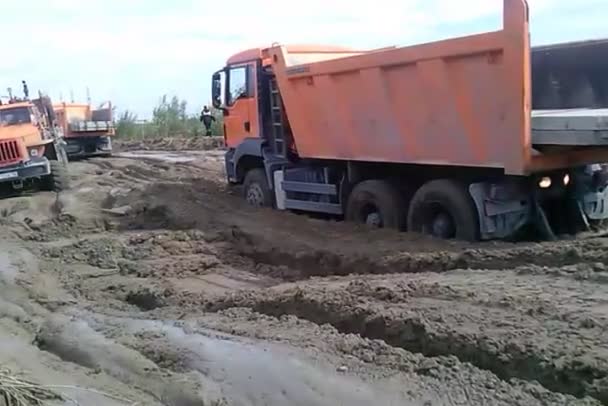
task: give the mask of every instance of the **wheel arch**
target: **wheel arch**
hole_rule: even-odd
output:
[[[67,143],[62,139],[57,139],[53,141],[45,144],[44,145],[44,155],[47,159],[55,161],[60,161],[67,165],[68,159],[66,148]]]
[[[252,169],[257,168],[264,168],[263,149],[263,140],[253,138],[249,138],[244,140],[235,148],[232,160],[234,165],[236,182],[240,184],[244,181],[247,172]]]
[[[238,183],[242,183],[245,179],[246,175],[250,170],[259,168],[262,169],[264,168],[263,158],[261,157],[250,155],[245,155],[240,157],[237,163],[236,168],[236,177]]]

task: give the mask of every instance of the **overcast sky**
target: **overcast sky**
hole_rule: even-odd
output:
[[[3,34],[0,67],[0,95],[6,95],[6,87],[19,88],[20,79],[29,80],[31,90],[41,89],[58,100],[61,93],[68,102],[71,89],[77,101],[85,101],[87,85],[95,103],[110,99],[122,110],[129,109],[146,118],[162,94],[177,95],[187,100],[193,112],[209,100],[210,75],[221,67],[228,56],[245,48],[274,43],[324,43],[366,48],[409,44],[496,29],[500,26],[502,0],[312,0],[238,0],[215,2],[204,0],[2,0],[0,23]],[[538,44],[583,39],[608,37],[608,0],[581,0],[577,2],[561,0],[529,0],[532,12],[532,42]]]

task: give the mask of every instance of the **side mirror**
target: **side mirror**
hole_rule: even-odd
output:
[[[213,74],[212,79],[212,103],[214,108],[219,109],[223,109],[222,94],[222,75],[223,71],[220,71]]]

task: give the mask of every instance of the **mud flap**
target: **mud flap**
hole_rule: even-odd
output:
[[[514,182],[492,183],[486,182],[484,183],[474,183],[469,186],[469,192],[475,204],[479,218],[480,232],[482,240],[499,239],[505,239],[514,237],[523,228],[532,222],[534,208],[524,183]]]
[[[567,199],[565,202],[566,207],[563,215],[567,220],[568,233],[572,234],[576,234],[580,232],[591,230],[591,226],[583,209],[581,202],[575,199]],[[553,241],[557,240],[557,236],[542,205],[535,198],[534,205],[534,225],[542,240]]]
[[[537,199],[534,199],[533,206],[533,223],[542,240],[549,241],[554,241],[558,239],[554,232],[549,222],[546,214],[543,208],[539,203]]]

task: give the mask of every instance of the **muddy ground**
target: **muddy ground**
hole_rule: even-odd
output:
[[[132,151],[178,151],[209,150],[221,148],[225,145],[223,137],[190,136],[190,137],[149,137],[136,137],[128,139],[124,139],[120,137],[116,137],[113,141],[114,149],[119,152]]]
[[[246,208],[238,197],[239,191],[223,185],[222,151],[162,153],[146,151],[71,163],[72,190],[61,194],[41,193],[0,200],[0,365],[61,393],[65,400],[52,404],[118,405],[608,405],[608,238],[600,237],[549,243],[493,243],[474,245],[441,242],[414,235],[364,230],[338,221]]]

